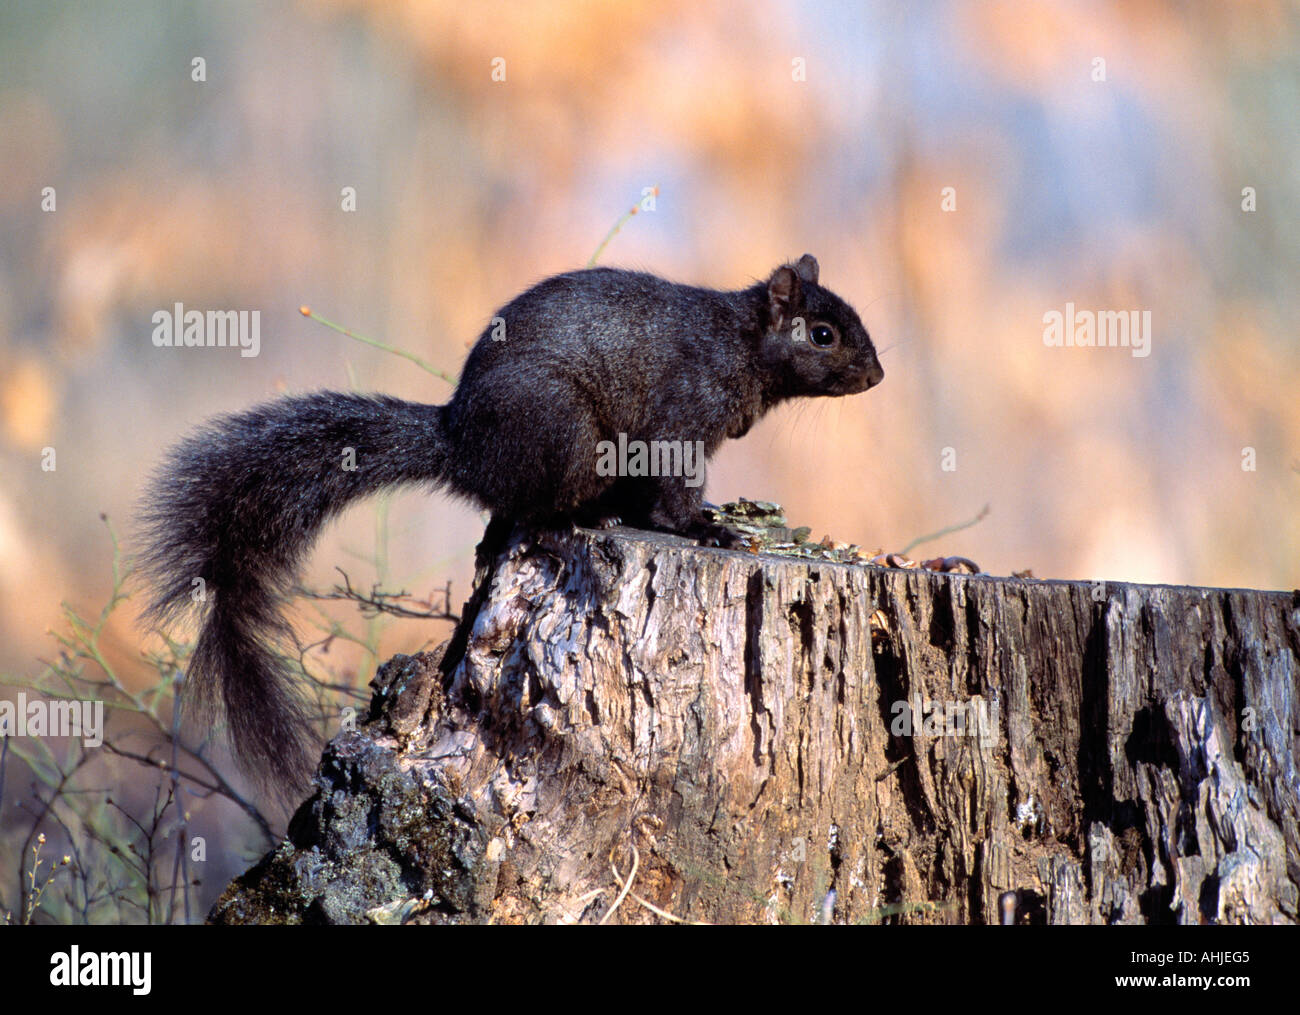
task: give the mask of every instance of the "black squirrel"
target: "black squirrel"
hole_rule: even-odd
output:
[[[678,476],[609,476],[596,468],[599,443],[607,441],[689,441],[709,458],[725,438],[742,436],[773,406],[797,396],[840,396],[866,391],[884,378],[872,341],[854,309],[819,283],[817,260],[807,254],[746,289],[721,291],[676,284],[646,273],[607,268],[580,270],[546,279],[507,303],[471,349],[451,402],[437,407],[390,397],[324,391],[287,397],[213,421],[175,447],[150,485],[141,511],[142,569],[154,592],[145,618],[162,625],[198,605],[203,621],[186,676],[194,702],[209,717],[224,708],[235,753],[245,771],[270,784],[298,786],[309,772],[310,724],[274,646],[291,632],[278,607],[323,524],[355,500],[404,483],[441,487],[490,511],[494,522],[510,520],[541,528],[612,520],[725,546],[735,545],[735,535],[704,518],[701,487]]]

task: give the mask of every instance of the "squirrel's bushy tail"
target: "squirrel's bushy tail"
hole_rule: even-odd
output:
[[[441,407],[406,402],[385,396],[319,392],[284,398],[235,415],[218,418],[174,448],[149,488],[141,512],[143,551],[139,565],[154,589],[147,617],[161,625],[197,608],[202,624],[187,675],[188,697],[206,717],[224,710],[235,755],[246,772],[267,786],[300,787],[309,773],[311,734],[304,705],[274,648],[290,631],[279,610],[303,559],[325,522],[355,500],[402,483],[440,483],[447,470],[450,450]]]

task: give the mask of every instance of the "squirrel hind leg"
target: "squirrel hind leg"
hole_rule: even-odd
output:
[[[596,497],[586,502],[573,512],[573,523],[579,526],[596,529],[607,529],[622,525],[637,528],[648,528],[649,510],[653,500],[651,492],[643,488],[643,484],[624,478],[613,481]]]
[[[451,439],[459,449],[475,449],[461,458],[452,486],[498,516],[512,518],[534,527],[559,527],[602,497],[616,480],[600,472],[595,434],[582,426],[549,427],[538,422],[534,414],[504,412],[499,406],[481,408],[477,406],[458,417]],[[564,405],[549,405],[547,413],[566,419]]]

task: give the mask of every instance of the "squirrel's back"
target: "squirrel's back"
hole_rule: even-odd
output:
[[[501,309],[470,352],[448,410],[451,429],[462,430],[471,414],[485,414],[495,421],[508,412],[534,416],[541,422],[557,422],[557,410],[576,401],[586,404],[605,432],[639,435],[651,427],[663,433],[702,419],[707,428],[710,407],[722,412],[734,398],[734,385],[743,374],[748,355],[742,336],[756,332],[760,325],[753,291],[720,291],[679,284],[643,272],[608,268],[592,268],[549,277],[513,299]],[[687,391],[694,410],[679,421],[671,407]]]

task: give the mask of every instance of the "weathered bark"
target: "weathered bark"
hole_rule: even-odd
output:
[[[599,921],[617,899],[636,853],[635,881],[612,921],[663,921],[637,898],[681,919],[715,922],[998,922],[999,896],[1016,891],[1016,920],[1047,923],[1296,922],[1300,868],[1300,779],[1297,762],[1300,594],[1019,580],[855,566],[716,550],[646,533],[585,531],[514,542],[493,563],[444,656],[397,657],[380,672],[369,723],[333,741],[287,843],[226,890],[212,920]],[[907,736],[908,701],[929,717]]]

